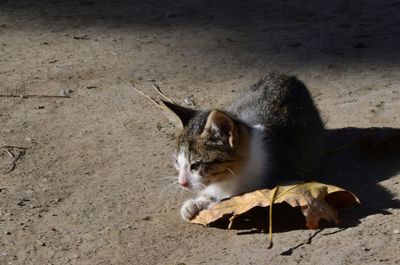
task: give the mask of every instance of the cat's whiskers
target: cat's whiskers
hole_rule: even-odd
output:
[[[165,192],[169,192],[170,190],[170,189],[174,188],[174,187],[177,183],[177,181],[178,177],[176,176],[166,176],[159,179],[164,180],[173,181],[170,183],[165,185],[162,189],[161,194],[163,194]]]
[[[174,181],[170,183],[165,185],[161,190],[160,195],[160,199],[164,197],[170,198],[171,196],[174,192],[178,187],[176,180],[175,178]]]
[[[182,190],[179,185],[174,185],[173,188],[172,193],[171,191],[171,196],[169,197],[172,197],[176,199],[181,195]]]
[[[181,192],[182,189],[181,189],[177,182],[177,176],[176,178],[175,176],[168,179],[173,179],[173,182],[168,184],[163,187],[159,196],[159,199],[163,201],[166,208],[166,209],[170,209],[171,205],[171,203],[174,204],[173,202],[178,202],[176,201],[180,198]]]
[[[178,177],[179,176],[165,176],[160,178],[161,180],[170,179],[176,179],[177,181]]]
[[[180,193],[180,189],[176,182],[175,182],[167,185],[163,190],[162,194],[160,194],[159,199],[162,200],[166,209],[170,209],[172,203],[172,207],[174,207],[173,205],[178,201]]]

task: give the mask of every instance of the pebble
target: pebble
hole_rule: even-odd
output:
[[[27,201],[28,203],[30,200],[26,198],[21,198],[17,204],[19,206],[25,206]]]
[[[63,89],[61,90],[60,91],[60,96],[66,97],[70,97],[70,96],[73,91],[74,90],[68,89]]]
[[[29,137],[25,137],[25,141],[29,142],[30,143],[36,143],[34,139],[33,141],[33,139]]]
[[[81,34],[83,35],[73,35],[73,38],[77,40],[88,40],[89,38],[90,37],[86,34]]]
[[[361,247],[362,250],[364,251],[368,251],[371,250],[365,247]]]
[[[400,229],[394,229],[393,232],[393,234],[400,234]]]
[[[11,232],[7,231],[4,231],[4,234],[7,235],[11,235]]]
[[[184,99],[184,102],[186,105],[193,106],[194,104],[193,100],[189,97],[188,97]]]
[[[152,217],[150,216],[146,216],[142,219],[145,221],[149,221],[152,220]]]

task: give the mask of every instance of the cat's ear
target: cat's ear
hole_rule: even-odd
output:
[[[192,109],[186,108],[176,104],[167,101],[161,100],[161,105],[165,108],[163,109],[167,110],[165,114],[166,114],[167,118],[171,121],[176,125],[182,129],[183,128],[187,125],[191,118],[195,115],[196,111]]]
[[[235,145],[236,140],[237,136],[234,120],[227,114],[221,111],[217,110],[213,110],[209,115],[203,132],[202,135],[205,136],[211,131],[215,132],[218,134],[223,134],[228,136],[229,143],[230,147],[234,147]]]

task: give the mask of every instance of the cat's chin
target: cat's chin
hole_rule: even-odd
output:
[[[192,185],[184,186],[180,185],[180,188],[186,191],[192,191],[199,192],[203,190],[205,188],[207,187],[205,185]],[[201,187],[203,186],[203,188]]]
[[[184,186],[177,184],[181,187],[180,188],[186,191],[196,191],[199,189],[195,189],[192,185]]]
[[[185,187],[181,185],[179,185],[182,190],[189,191],[194,190],[190,187]]]

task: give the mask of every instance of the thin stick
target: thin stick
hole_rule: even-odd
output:
[[[25,147],[7,146],[2,146],[0,150],[4,150],[11,155],[12,158],[13,156],[13,159],[10,164],[4,172],[4,174],[7,174],[11,172],[15,169],[16,165],[16,163],[24,154],[25,156],[26,149]],[[19,149],[19,151],[17,155],[15,155],[9,150],[7,149]]]
[[[4,151],[9,154],[12,158],[14,158],[14,154],[12,153],[7,149],[2,147],[0,150],[0,151]]]
[[[52,95],[16,95],[12,94],[10,95],[0,94],[0,97],[11,98],[71,98],[70,96],[66,96]]]
[[[4,172],[4,174],[7,174],[11,172],[15,169],[16,163],[25,153],[25,150],[23,150],[19,152],[18,153],[13,159],[10,165]]]
[[[138,93],[144,97],[151,101],[159,107],[163,109],[166,109],[158,103],[155,99],[145,94],[141,91],[136,88],[133,81],[131,81],[130,84],[132,88],[133,89]]]
[[[27,147],[13,146],[5,145],[7,146],[1,146],[0,148],[3,149],[27,149]]]
[[[154,89],[155,89],[158,94],[159,94],[165,99],[171,103],[175,104],[175,102],[169,98],[162,92],[160,88],[157,84],[153,83],[152,85]]]
[[[267,249],[271,249],[273,246],[273,239],[272,222],[272,207],[275,201],[277,192],[279,186],[276,186],[273,191],[272,197],[270,202],[269,215],[269,247],[268,245]]]
[[[233,224],[233,222],[236,217],[236,215],[232,215],[229,219],[228,229],[232,229],[231,228]]]

